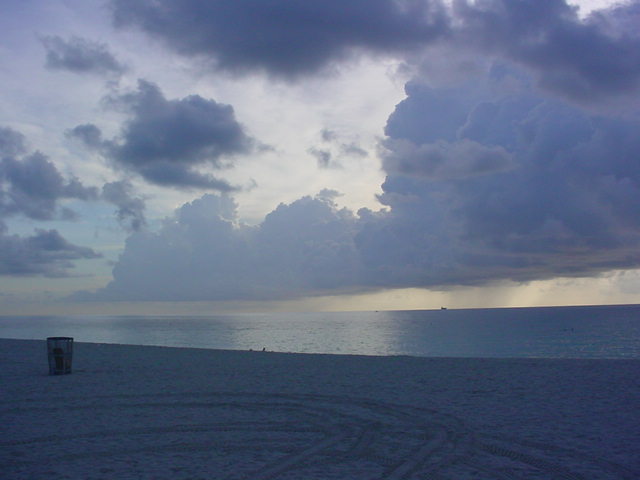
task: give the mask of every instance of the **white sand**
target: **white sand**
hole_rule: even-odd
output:
[[[173,479],[556,479],[640,479],[640,360],[558,360],[444,359],[283,354],[90,344],[75,344],[73,375],[47,376],[45,341],[0,340],[1,414],[0,479],[118,478]]]

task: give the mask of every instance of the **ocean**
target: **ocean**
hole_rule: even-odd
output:
[[[526,308],[465,309],[406,311],[242,314],[195,316],[0,316],[0,338],[25,339],[44,339],[49,336],[70,336],[81,342],[109,343],[236,350],[261,350],[283,352],[372,355],[403,355],[427,357],[542,358],[640,358],[640,305],[614,306],[542,307]]]

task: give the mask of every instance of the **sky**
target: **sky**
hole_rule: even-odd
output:
[[[201,2],[196,0],[7,0],[0,22],[0,305],[0,314],[79,313],[214,313],[219,311],[354,310],[640,303],[640,1],[490,0],[329,0],[321,2],[290,0],[246,0]]]

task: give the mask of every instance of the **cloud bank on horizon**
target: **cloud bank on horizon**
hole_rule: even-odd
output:
[[[206,77],[263,78],[284,90],[309,80],[342,74],[337,67],[366,59],[398,58],[406,81],[404,99],[390,112],[375,153],[337,138],[330,126],[321,133],[322,144],[307,147],[318,171],[339,170],[338,151],[358,159],[376,154],[385,177],[378,199],[381,209],[339,207],[340,193],[328,188],[279,205],[258,224],[243,223],[233,196],[244,188],[226,180],[223,174],[245,158],[266,150],[279,151],[250,132],[232,106],[200,94],[171,99],[152,79],[140,79],[135,90],[112,87],[100,105],[121,113],[120,124],[105,128],[92,119],[68,127],[67,137],[122,177],[98,186],[70,177],[66,179],[42,153],[27,153],[22,135],[13,127],[0,130],[2,152],[0,205],[3,218],[20,215],[36,220],[74,216],[59,201],[108,202],[115,206],[118,221],[129,234],[110,283],[96,292],[78,292],[74,298],[113,301],[269,300],[409,287],[444,288],[460,285],[485,285],[504,280],[523,282],[560,277],[590,277],[614,270],[640,268],[640,3],[632,0],[582,16],[563,0],[453,0],[365,0],[306,2],[291,0],[208,2],[177,0],[112,0],[107,4],[117,32],[139,31],[186,63],[200,65]],[[55,231],[39,231],[35,237],[10,236],[4,223],[0,240],[27,253],[0,258],[1,275],[57,275],[71,273],[72,261],[99,256],[94,250],[69,243]],[[112,82],[134,67],[117,59],[106,43],[70,36],[43,35],[40,40],[46,52],[46,69],[85,75],[100,75]],[[147,225],[144,200],[127,177],[162,188],[199,193],[154,228]],[[21,266],[10,266],[10,260],[24,258]]]

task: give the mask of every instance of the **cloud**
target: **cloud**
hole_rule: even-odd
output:
[[[67,131],[66,136],[70,138],[78,140],[87,147],[91,149],[99,150],[104,148],[108,148],[108,146],[103,139],[101,130],[95,124],[82,124],[84,125],[79,125]]]
[[[342,169],[346,161],[355,157],[359,158],[368,156],[367,151],[360,147],[357,141],[352,138],[347,138],[346,134],[327,128],[323,128],[319,133],[319,138],[321,145],[312,146],[306,151],[315,158],[319,169]]]
[[[348,210],[339,210],[333,202],[331,192],[324,192],[316,197],[304,197],[288,205],[282,204],[269,214],[259,226],[252,227],[238,223],[235,204],[229,197],[208,194],[179,208],[173,217],[169,218],[158,232],[141,231],[130,236],[127,241],[125,250],[113,271],[114,280],[104,289],[93,295],[79,294],[79,298],[114,300],[175,300],[274,299],[300,295],[310,291],[324,291],[353,284],[355,275],[352,227],[356,218]]]
[[[89,248],[78,246],[68,242],[55,230],[47,230],[37,229],[34,235],[26,237],[7,234],[6,227],[2,224],[0,228],[0,275],[11,276],[31,276],[40,275],[48,277],[58,277],[69,276],[69,271],[74,267],[73,260],[100,258],[101,255]]]
[[[89,123],[72,129],[69,134],[108,158],[115,169],[136,174],[156,185],[217,190],[181,207],[155,231],[139,228],[144,222],[144,203],[125,181],[106,184],[101,197],[115,204],[121,221],[130,231],[125,250],[114,269],[112,283],[88,298],[107,300],[195,300],[270,299],[381,288],[412,287],[444,288],[454,285],[484,285],[505,280],[522,282],[557,277],[593,276],[616,269],[640,268],[640,123],[636,112],[640,72],[639,1],[634,1],[581,18],[564,0],[455,0],[450,8],[438,1],[400,0],[301,2],[289,0],[210,2],[168,0],[110,1],[115,24],[138,29],[199,64],[235,74],[264,73],[291,81],[313,76],[360,55],[391,55],[406,62],[402,74],[414,76],[405,86],[406,96],[389,116],[378,151],[386,177],[381,187],[380,211],[340,209],[329,191],[276,207],[258,226],[243,225],[229,196],[235,187],[216,177],[240,155],[252,152],[256,144],[237,120],[231,107],[197,95],[170,100],[152,83],[141,80],[135,92],[110,96],[108,104],[123,109],[127,117],[117,137],[105,138],[97,126]],[[345,138],[336,125],[327,125],[307,149],[321,168],[331,168],[366,154],[355,137]],[[19,138],[4,139],[7,151],[21,148]],[[614,109],[625,103],[625,116]]]
[[[0,127],[0,157],[13,157],[25,153],[26,149],[24,136],[20,133],[12,129],[5,127]]]
[[[308,149],[308,151],[312,156],[316,158],[318,168],[323,169],[331,168],[335,166],[335,164],[332,164],[332,155],[330,151],[313,147]]]
[[[484,0],[472,2],[465,0],[454,1],[454,14],[459,23],[456,40],[484,53],[496,55],[523,65],[535,72],[542,87],[577,101],[590,103],[608,97],[636,91],[640,85],[640,34],[628,28],[626,34],[606,28],[607,20],[616,25],[621,25],[620,19],[636,14],[640,5],[637,1],[606,11],[601,11],[584,21],[579,19],[576,8],[568,6],[565,0],[550,0],[542,2],[535,0]]]
[[[0,275],[21,276],[43,275],[49,277],[69,276],[74,260],[98,258],[99,254],[89,248],[75,245],[66,240],[55,230],[36,229],[35,234],[25,237],[9,234],[8,228],[3,219],[19,215],[38,221],[75,218],[75,212],[59,204],[64,200],[71,199],[88,201],[97,199],[97,189],[85,186],[76,178],[65,179],[52,162],[39,152],[27,154],[23,135],[9,128],[3,127],[0,131],[0,224]]]
[[[250,300],[409,287],[445,288],[456,285],[485,285],[506,280],[522,282],[559,277],[595,276],[610,270],[640,268],[640,138],[640,122],[636,118],[594,113],[563,101],[543,97],[527,82],[511,82],[513,76],[521,79],[522,73],[502,64],[478,73],[469,82],[433,88],[415,81],[407,86],[407,96],[390,116],[386,128],[384,167],[386,176],[379,199],[384,208],[379,211],[361,209],[357,214],[337,207],[331,191],[278,206],[258,225],[250,227],[239,222],[231,198],[209,194],[179,209],[158,232],[137,232],[129,238],[125,251],[114,270],[114,282],[90,298],[108,300]],[[340,142],[336,134],[326,135],[329,142]],[[507,83],[518,88],[502,89]]]
[[[123,108],[129,115],[118,137],[112,140],[103,140],[101,130],[93,124],[79,125],[69,131],[68,136],[81,140],[87,147],[96,149],[112,161],[114,166],[135,172],[151,183],[168,187],[210,189],[225,192],[235,190],[232,185],[205,172],[197,171],[198,166],[221,170],[229,167],[234,156],[251,152],[255,146],[255,142],[237,121],[232,107],[194,95],[178,100],[167,100],[157,86],[141,79],[136,92],[109,97],[106,102],[115,107]]]
[[[640,2],[627,0],[626,2],[617,2],[605,9],[596,10],[590,13],[587,22],[609,35],[613,37],[623,37],[625,36],[638,37],[639,33],[637,27],[640,16]]]
[[[107,183],[103,186],[101,194],[96,187],[86,187],[76,178],[65,179],[52,162],[42,153],[36,152],[20,158],[6,156],[0,160],[0,215],[4,218],[16,215],[22,215],[34,220],[74,219],[77,214],[68,208],[60,206],[60,201],[67,199],[90,201],[101,199],[117,206],[117,218],[126,230],[137,230],[146,224],[144,213],[145,204],[143,199],[134,197],[132,184],[126,180]],[[66,134],[79,139],[89,146],[101,149],[104,143],[99,130],[92,124],[78,126]],[[8,154],[19,152],[24,153],[24,136],[8,128],[0,128],[0,150]]]
[[[330,142],[336,140],[338,137],[337,133],[333,130],[325,128],[321,130],[320,135],[322,141],[326,142]]]
[[[364,157],[368,156],[368,152],[357,144],[355,143],[345,143],[340,145],[340,150],[343,155],[353,157]]]
[[[415,49],[442,37],[448,31],[448,22],[442,2],[438,0],[403,0],[399,1],[379,0],[327,0],[320,2],[305,2],[286,0],[238,0],[231,2],[200,2],[196,0],[111,0],[115,25],[136,27],[161,40],[172,49],[185,55],[208,59],[219,69],[233,72],[264,71],[277,76],[290,78],[318,72],[333,62],[349,56],[358,50],[385,54]]]
[[[290,204],[281,204],[273,211],[267,215],[256,231],[251,245],[256,253],[256,265],[260,274],[257,285],[267,285],[272,291],[268,294],[282,297],[283,293],[289,296],[303,295],[309,292],[325,292],[343,288],[349,288],[356,283],[359,273],[357,254],[353,240],[356,218],[354,214],[347,209],[339,209],[333,200],[337,192],[324,190],[314,197],[304,197]],[[268,284],[270,278],[278,279],[275,283]]]
[[[40,39],[46,51],[46,67],[52,70],[64,70],[82,74],[86,73],[102,75],[122,75],[127,69],[124,65],[117,61],[115,57],[109,52],[105,44],[78,37],[72,37],[66,40],[58,36],[45,36]]]
[[[111,6],[115,25],[139,28],[181,54],[207,60],[219,69],[235,72],[264,71],[277,76],[291,78],[314,74],[336,62],[351,58],[354,52],[374,54],[392,54],[412,62],[416,53],[429,47],[448,45],[456,50],[515,62],[535,73],[540,86],[575,101],[591,103],[613,96],[637,91],[640,84],[640,35],[636,32],[640,6],[637,0],[606,10],[597,11],[585,19],[578,17],[577,7],[569,6],[565,0],[455,0],[449,9],[441,0],[352,0],[347,2],[336,0],[312,3],[287,0],[240,0],[233,2],[209,2],[205,5],[195,0],[111,0]]]
[[[417,144],[430,143],[439,140],[452,141],[456,139],[457,130],[463,126],[467,119],[470,108],[476,105],[483,94],[480,90],[480,86],[471,81],[467,81],[454,87],[434,88],[418,80],[409,81],[405,86],[406,99],[400,102],[390,116],[385,127],[385,134],[390,137],[410,140]]]
[[[393,174],[402,174],[441,180],[460,179],[478,175],[490,174],[512,168],[513,164],[510,154],[501,146],[488,146],[466,139],[452,143],[441,140],[436,143],[417,145],[407,140],[399,139],[385,142],[386,150],[384,154],[383,166],[386,172]]]
[[[238,222],[233,201],[229,197],[208,194],[178,209],[157,232],[143,231],[135,233],[128,238],[125,249],[113,271],[113,281],[96,293],[78,292],[76,299],[106,301],[193,301],[216,300],[268,300],[400,286],[433,284],[438,278],[445,282],[450,278],[438,276],[450,267],[449,258],[443,256],[444,248],[451,248],[446,238],[431,233],[441,244],[439,249],[423,243],[427,239],[430,226],[410,220],[400,228],[400,217],[407,213],[399,209],[397,215],[362,210],[359,216],[348,210],[338,208],[334,200],[337,192],[326,190],[313,197],[304,197],[289,204],[281,204],[264,218],[261,224],[251,227]],[[434,249],[429,258],[424,255],[424,248]],[[421,234],[417,243],[412,234]]]
[[[145,206],[144,199],[133,196],[133,186],[127,179],[122,181],[110,182],[105,184],[102,189],[102,198],[108,202],[114,204],[118,209],[116,213],[118,220],[125,230],[130,231],[137,231],[146,225],[146,219],[144,214]]]
[[[542,98],[524,84],[517,90],[501,90],[505,78],[490,68],[486,75],[475,77],[473,90],[464,84],[436,89],[413,84],[407,90],[408,96],[390,117],[386,129],[388,150],[384,165],[387,175],[380,200],[389,208],[388,212],[372,216],[366,234],[360,236],[359,245],[364,256],[392,271],[401,271],[402,258],[429,259],[422,265],[423,285],[442,283],[485,283],[502,279],[524,281],[561,276],[589,276],[611,269],[638,267],[640,256],[636,253],[640,240],[640,170],[635,159],[640,155],[640,143],[632,133],[640,127],[636,119],[593,114],[557,100]],[[406,270],[397,277],[412,278],[408,264]],[[483,160],[475,165],[473,158]],[[421,272],[417,267],[414,278]]]
[[[97,196],[97,190],[92,187],[86,187],[76,178],[65,180],[52,162],[47,159],[43,154],[37,152],[20,159],[5,156],[0,162],[0,178],[2,182],[0,189],[0,213],[3,217],[20,214],[35,220],[51,220],[55,218],[69,218],[75,215],[70,209],[59,208],[58,201],[65,199],[94,200]]]

